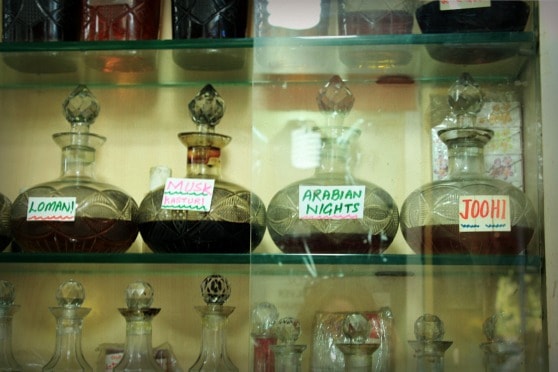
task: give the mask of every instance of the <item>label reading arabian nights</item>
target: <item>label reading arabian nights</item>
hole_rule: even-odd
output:
[[[447,10],[470,9],[472,8],[491,7],[491,0],[440,0],[440,10],[444,11]]]
[[[299,219],[359,219],[363,217],[365,190],[365,186],[352,185],[348,186],[311,186],[299,185]]]
[[[475,196],[460,196],[459,203],[459,232],[511,231],[511,225],[509,196],[505,195],[488,196],[480,195]]]
[[[161,209],[184,210],[188,210],[202,212],[209,212],[211,205],[215,180],[213,179],[174,178],[169,178],[166,180]]]
[[[70,222],[75,220],[77,205],[75,197],[29,197],[27,212],[27,221],[55,221]]]

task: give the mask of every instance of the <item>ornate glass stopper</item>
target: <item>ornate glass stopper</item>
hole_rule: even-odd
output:
[[[56,294],[56,298],[57,302],[60,307],[69,308],[74,308],[81,307],[84,301],[85,297],[85,290],[83,285],[79,282],[72,279],[63,283],[59,285]]]
[[[478,84],[477,84],[469,73],[463,73],[450,88],[448,96],[448,103],[453,113],[457,116],[466,115],[474,117],[479,113],[483,105],[483,99],[481,90]]]
[[[266,335],[272,333],[272,328],[275,324],[278,318],[279,314],[276,306],[271,303],[267,302],[263,302],[257,304],[253,309],[251,315],[252,335]]]
[[[12,322],[13,316],[18,309],[19,311],[19,305],[14,305],[15,297],[15,287],[10,281],[0,280],[0,371],[13,372],[22,371],[21,367],[14,357],[12,349]]]
[[[84,85],[78,85],[63,102],[63,110],[66,120],[74,127],[77,125],[84,125],[88,127],[90,125],[95,121],[100,111],[100,107],[96,98],[88,88]]]
[[[316,98],[317,98],[318,107],[320,111],[329,114],[347,115],[351,110],[355,100],[351,91],[338,75],[334,75],[325,86],[320,89]]]
[[[206,84],[190,102],[188,106],[191,118],[198,126],[198,130],[204,132],[208,130],[213,131],[215,126],[219,123],[223,116],[225,111],[225,101],[214,88],[211,84]]]
[[[371,372],[373,368],[372,354],[380,347],[380,343],[367,343],[372,328],[369,320],[362,313],[353,313],[346,316],[343,321],[342,328],[344,335],[350,341],[347,343],[337,343],[336,346],[343,352],[345,367],[345,371],[358,372]]]
[[[485,371],[491,372],[510,371],[520,370],[520,366],[524,364],[524,347],[520,340],[521,332],[519,323],[512,315],[500,312],[486,319],[483,325],[483,332],[488,342],[483,342],[480,346],[484,353],[484,359]]]
[[[291,317],[286,317],[279,320],[274,327],[274,331],[280,343],[287,345],[294,345],[300,336],[301,332],[301,328],[299,320],[295,318]]]
[[[152,287],[149,283],[142,281],[137,281],[129,284],[125,291],[126,303],[129,309],[141,309],[150,308],[153,302],[154,298],[154,291]]]
[[[268,302],[262,302],[253,307],[251,314],[251,331],[253,339],[254,350],[253,367],[254,372],[274,372],[274,364],[273,355],[271,350],[271,346],[276,344],[277,340],[276,336],[272,330],[278,318],[279,314],[276,306]]]
[[[355,313],[347,316],[344,321],[342,329],[345,336],[351,340],[351,343],[360,344],[365,343],[370,334],[371,328],[370,322],[360,313]]]
[[[278,340],[278,344],[271,346],[275,360],[275,372],[297,372],[301,371],[302,358],[302,354],[307,345],[295,344],[301,334],[301,327],[298,319],[291,317],[285,317],[276,322],[273,330]]]
[[[421,341],[425,341],[429,342],[442,340],[445,332],[443,323],[439,317],[435,315],[429,314],[425,314],[420,317],[415,321],[414,328],[414,333],[417,340]]]
[[[220,275],[210,275],[203,280],[201,284],[201,292],[204,302],[208,305],[223,305],[227,301],[230,296],[231,292],[231,288],[227,279]]]
[[[424,314],[415,321],[414,330],[416,341],[409,341],[409,343],[415,351],[415,356],[417,363],[417,371],[422,372],[444,372],[444,352],[452,345],[452,341],[442,341],[445,332],[443,323],[438,316],[430,314]]]
[[[14,304],[15,298],[15,288],[13,284],[9,281],[5,280],[0,280],[0,306],[10,306]]]

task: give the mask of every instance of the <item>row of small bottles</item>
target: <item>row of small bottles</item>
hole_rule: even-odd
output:
[[[355,98],[339,76],[335,76],[318,92],[317,103],[326,118],[325,124],[314,128],[311,134],[319,147],[314,176],[292,184],[275,194],[267,207],[257,195],[237,185],[222,180],[220,172],[221,149],[230,142],[231,137],[214,132],[224,114],[225,102],[211,85],[205,86],[188,105],[197,131],[179,133],[179,139],[187,148],[187,178],[168,178],[164,185],[148,193],[139,207],[131,197],[116,187],[95,181],[93,172],[96,150],[106,139],[89,131],[99,112],[98,102],[85,86],[79,86],[64,102],[64,113],[71,126],[70,131],[54,134],[53,138],[62,149],[62,174],[60,178],[28,189],[18,196],[12,205],[4,198],[2,221],[3,243],[9,243],[9,230],[23,252],[125,252],[135,240],[139,231],[145,243],[155,252],[178,253],[247,253],[259,245],[267,228],[275,244],[285,253],[381,253],[391,244],[400,226],[407,242],[416,253],[499,254],[520,254],[525,251],[535,231],[537,219],[533,206],[523,192],[509,183],[484,176],[483,146],[492,138],[493,131],[475,125],[475,118],[482,106],[482,93],[469,74],[462,74],[449,91],[449,104],[456,118],[455,126],[440,130],[438,134],[447,146],[449,154],[449,178],[423,186],[409,195],[399,210],[390,194],[374,184],[354,178],[351,171],[351,150],[360,131],[353,127],[344,126],[343,120],[352,107]]]
[[[152,346],[152,320],[162,309],[152,307],[154,291],[149,282],[137,281],[128,285],[125,292],[126,308],[117,309],[126,320],[126,340],[122,354],[114,366],[105,366],[102,370],[123,371],[181,371],[180,363],[168,353],[164,358],[157,358]],[[254,306],[251,313],[253,348],[252,371],[257,372],[301,372],[303,353],[308,346],[296,343],[301,333],[301,325],[297,319],[290,317],[279,318],[279,314],[274,304],[263,302]],[[206,306],[195,306],[202,319],[201,353],[188,371],[193,372],[226,372],[239,370],[227,355],[226,342],[226,322],[234,307],[224,305],[231,293],[231,288],[226,278],[219,275],[210,275],[201,282],[201,293]],[[83,321],[92,309],[84,307],[85,291],[81,282],[70,280],[60,284],[56,293],[57,306],[49,308],[56,320],[56,338],[55,349],[51,358],[43,367],[42,371],[93,371],[84,357],[81,346]],[[335,341],[335,345],[343,355],[344,370],[350,372],[385,371],[390,369],[385,361],[387,350],[373,362],[375,353],[381,346],[381,339],[371,339],[373,325],[370,320],[361,313],[346,313],[340,326],[344,337]],[[417,319],[414,325],[415,340],[408,341],[416,359],[416,371],[427,372],[444,372],[444,352],[452,345],[452,341],[444,341],[444,324],[436,315],[426,314]],[[481,343],[486,371],[516,371],[523,363],[521,342],[510,340],[501,332],[505,318],[500,313],[487,319],[482,327],[488,342]],[[11,282],[0,279],[0,370],[6,372],[24,371],[12,353],[12,320],[20,305],[14,304],[15,290]]]

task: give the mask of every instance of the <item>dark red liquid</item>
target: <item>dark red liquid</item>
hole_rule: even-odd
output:
[[[90,1],[85,1],[83,9],[83,22],[82,39],[87,41],[96,40],[152,40],[158,38],[161,6],[160,0],[135,0],[130,3],[128,1],[123,4],[99,5],[94,6],[90,5]]]
[[[255,337],[254,340],[254,372],[275,372],[274,358],[274,354],[271,349],[271,346],[277,344],[276,338],[270,337]]]
[[[376,10],[378,11],[348,12],[342,13],[339,20],[339,35],[360,35],[383,34],[404,34],[412,32],[414,17],[410,12],[403,11]]]
[[[278,236],[270,231],[271,237],[277,246],[285,253],[300,253],[323,254],[371,254],[380,253],[388,247],[392,239],[383,239],[381,234],[376,235],[358,234],[329,233],[313,234],[308,236],[292,235]]]
[[[0,252],[1,252],[9,245],[12,240],[12,238],[4,235],[0,235]]]
[[[8,42],[64,41],[78,41],[80,38],[81,22],[81,1],[71,0],[45,1],[35,0],[3,0],[3,41]]]
[[[166,253],[248,253],[260,243],[265,232],[265,226],[251,225],[247,223],[239,223],[220,221],[197,221],[176,220],[172,221],[157,221],[138,224],[143,241],[155,252]]]
[[[524,252],[534,233],[534,230],[530,228],[513,226],[509,232],[504,231],[486,232],[459,232],[459,225],[434,225],[409,228],[401,230],[408,244],[416,253],[429,254],[461,254],[484,255],[510,255],[519,254]]]
[[[41,221],[28,221],[24,218],[12,222],[12,234],[23,252],[50,253],[121,253],[126,251],[136,239],[138,232],[137,226],[134,222],[121,220],[96,218],[76,217],[75,222]]]
[[[240,38],[245,37],[246,33],[248,10],[248,0],[172,0],[172,9],[173,39],[179,39],[202,38]]]

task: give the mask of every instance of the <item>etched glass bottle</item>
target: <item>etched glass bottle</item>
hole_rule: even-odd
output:
[[[279,316],[276,306],[268,302],[262,302],[253,307],[251,314],[251,334],[253,345],[253,372],[274,372],[274,360],[271,346],[276,344],[277,338],[273,330],[273,328]]]
[[[13,355],[12,342],[12,320],[15,313],[19,310],[20,306],[15,304],[14,305],[15,295],[15,288],[11,282],[4,280],[0,280],[0,371],[5,372],[17,372],[22,371],[22,368]]]
[[[415,352],[416,364],[416,372],[444,372],[444,352],[452,345],[453,341],[442,341],[445,332],[443,323],[438,316],[430,314],[424,314],[415,321],[414,328],[416,339],[408,342]]]
[[[275,368],[275,372],[302,372],[302,355],[308,345],[300,344],[296,344],[296,342],[300,336],[301,332],[301,326],[299,320],[292,317],[285,317],[276,322],[274,328],[274,332],[278,340],[278,344],[270,346],[274,354]]]
[[[154,292],[152,287],[149,283],[141,281],[137,281],[129,284],[126,289],[125,296],[127,307],[118,309],[126,321],[126,338],[124,350],[122,358],[113,371],[117,372],[121,371],[130,372],[134,371],[153,372],[164,371],[155,360],[152,345],[152,319],[160,312],[161,308],[152,308],[153,298]]]
[[[365,316],[359,313],[354,313],[346,316],[343,322],[343,334],[349,339],[349,343],[337,343],[336,345],[344,355],[345,371],[350,372],[374,372],[372,354],[380,347],[380,343],[366,343],[371,331],[371,324]]]
[[[201,292],[206,306],[199,306],[195,307],[196,311],[202,316],[202,325],[201,348],[200,353],[195,363],[189,368],[188,372],[238,372],[238,368],[233,363],[230,359],[227,353],[226,342],[226,326],[229,315],[234,311],[234,307],[224,305],[231,293],[231,288],[226,278],[220,275],[210,275],[203,280],[201,284]]]
[[[12,206],[11,219],[11,227],[14,238],[24,252],[81,253],[124,253],[136,239],[138,231],[134,218],[137,212],[137,203],[123,191],[112,185],[97,181],[95,177],[95,150],[104,143],[105,137],[89,132],[89,127],[95,120],[99,112],[99,106],[97,100],[85,86],[79,85],[63,103],[64,114],[71,126],[70,131],[53,134],[53,139],[62,149],[61,176],[53,181],[40,184],[27,189],[16,198]]]
[[[192,119],[196,124],[199,131],[179,133],[178,137],[187,148],[187,161],[186,178],[174,180],[168,188],[164,186],[148,193],[140,205],[138,218],[139,228],[144,241],[152,251],[164,253],[247,253],[258,246],[265,232],[265,205],[256,195],[238,185],[226,181],[221,178],[221,167],[220,163],[221,149],[230,142],[231,137],[214,132],[224,113],[224,101],[211,85],[206,85],[189,104]]]
[[[83,285],[79,282],[74,280],[70,280],[60,284],[57,290],[56,295],[58,306],[48,308],[56,319],[56,341],[55,350],[49,362],[43,367],[42,371],[47,372],[54,372],[59,371],[63,372],[74,371],[94,371],[83,356],[81,344],[83,319],[90,313],[91,308],[81,307],[85,298],[85,291]]]
[[[12,239],[10,224],[10,219],[11,209],[12,203],[7,197],[0,193],[0,253],[11,243]]]
[[[339,76],[334,76],[319,92],[317,99],[319,107],[326,115],[327,121],[325,125],[315,129],[321,136],[320,160],[313,177],[296,182],[275,193],[269,204],[267,214],[268,229],[275,244],[285,253],[380,253],[390,245],[397,233],[399,222],[398,208],[392,197],[383,189],[369,182],[355,178],[352,173],[352,156],[351,151],[354,147],[354,140],[361,134],[357,128],[343,126],[343,118],[351,110],[354,100],[353,96]]]
[[[463,74],[449,90],[449,104],[456,117],[456,126],[440,130],[438,135],[448,148],[449,167],[447,178],[425,185],[411,193],[403,203],[401,211],[401,230],[408,244],[416,253],[435,254],[519,254],[525,251],[535,231],[537,220],[533,206],[523,192],[511,184],[504,181],[485,177],[483,147],[493,136],[492,130],[475,126],[476,115],[482,107],[482,97],[480,89],[469,74]]]

